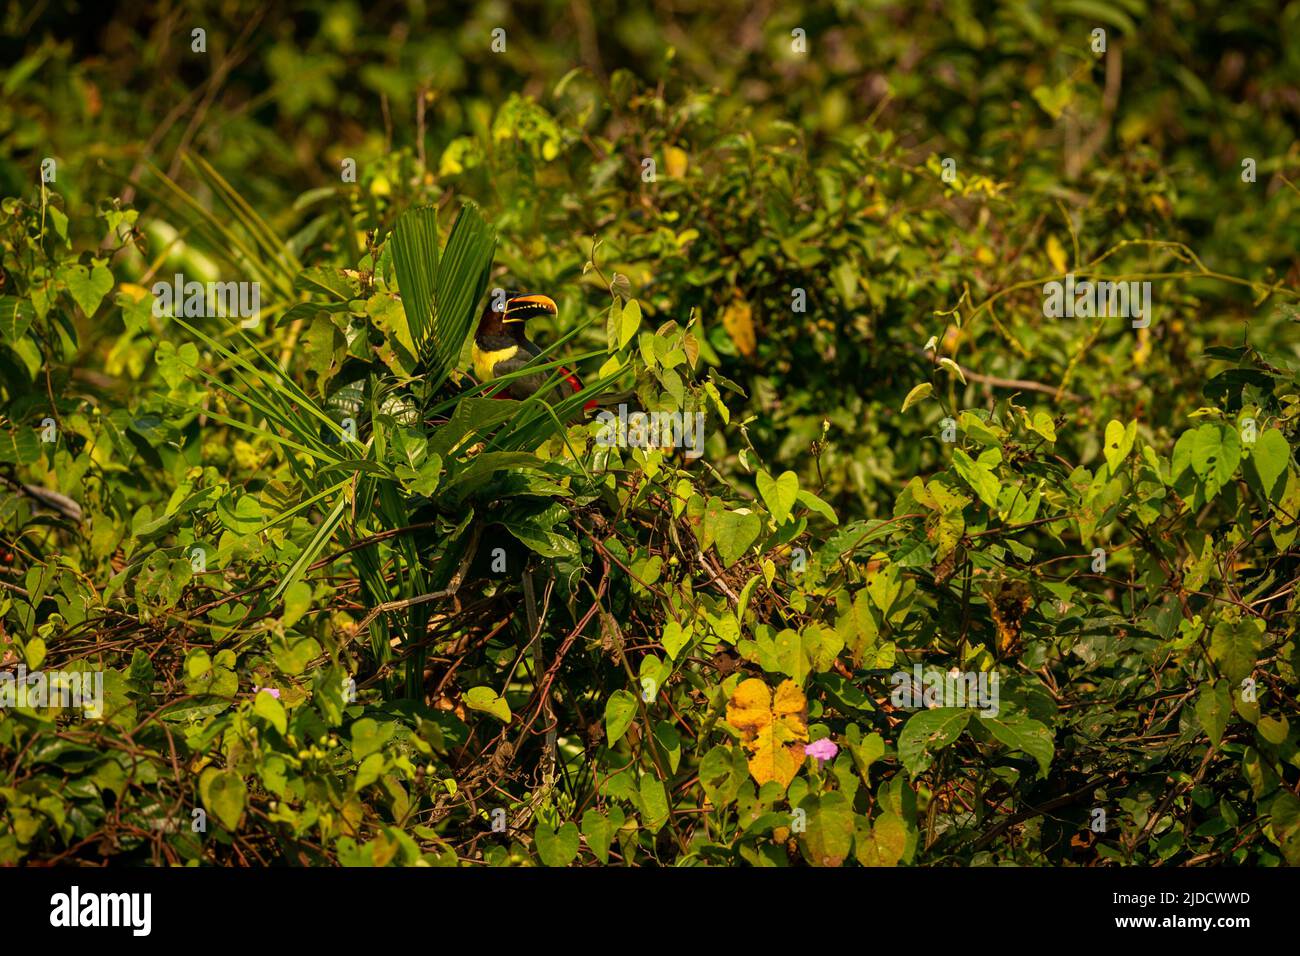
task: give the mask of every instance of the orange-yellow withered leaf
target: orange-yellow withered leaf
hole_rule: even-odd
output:
[[[669,177],[675,179],[680,179],[685,177],[689,164],[689,157],[686,151],[677,146],[670,146],[665,152],[665,170]]]
[[[723,310],[722,321],[724,328],[742,355],[748,357],[754,354],[756,347],[756,338],[752,318],[752,308],[744,299],[736,298]]]
[[[774,699],[765,682],[752,678],[741,682],[727,704],[727,721],[741,733],[743,745],[749,754],[748,765],[752,776],[760,786],[769,781],[778,781],[783,788],[788,787],[804,761],[804,745],[808,739],[805,713],[807,704],[804,694],[794,680],[786,680],[778,687]]]

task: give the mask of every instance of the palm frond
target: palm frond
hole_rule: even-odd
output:
[[[474,323],[474,308],[486,289],[496,241],[495,231],[484,221],[476,206],[466,203],[454,224],[444,250],[439,250],[436,208],[428,206],[408,210],[400,216],[393,231],[393,259],[411,337],[428,369],[428,386],[438,389],[452,371]]]

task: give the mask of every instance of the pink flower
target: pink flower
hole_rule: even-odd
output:
[[[256,688],[254,693],[259,693],[264,692],[269,694],[274,698],[278,700],[281,695],[279,689],[268,687],[263,687],[261,688]]]
[[[838,752],[838,748],[836,744],[828,738],[815,741],[805,746],[805,755],[815,757],[820,761],[833,759]]]

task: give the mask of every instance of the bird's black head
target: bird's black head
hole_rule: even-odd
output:
[[[541,315],[556,315],[558,311],[555,301],[545,294],[502,290],[493,290],[483,311],[477,332],[478,337],[490,335],[507,335],[513,337],[522,337],[526,320]]]

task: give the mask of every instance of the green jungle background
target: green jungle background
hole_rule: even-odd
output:
[[[1300,499],[1300,2],[1115,0],[1003,3],[542,0],[531,4],[151,2],[121,6],[3,0],[0,25],[0,671],[102,673],[102,710],[15,704],[0,711],[0,863],[288,865],[1283,865],[1300,863],[1300,707],[1297,703]],[[554,387],[515,403],[470,373],[468,335],[494,287],[547,293],[560,313],[528,325],[552,381],[561,358],[589,383],[584,397]],[[629,408],[705,414],[705,449],[602,447],[585,399],[621,392]],[[1151,283],[1150,319],[1046,315],[1044,285],[1067,275]],[[917,667],[999,677],[999,709],[899,706],[893,674]],[[155,309],[152,287],[181,273],[186,281],[259,283],[256,321]]]

